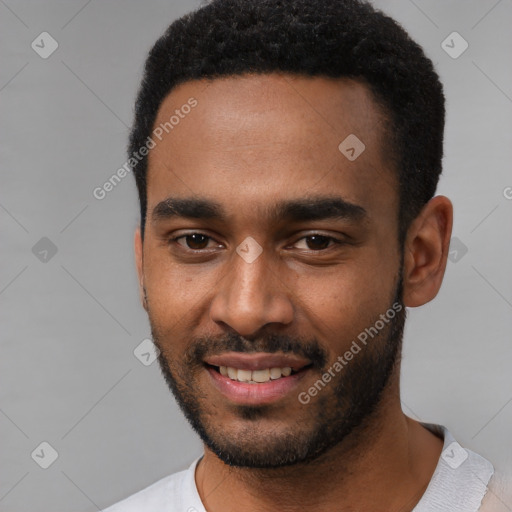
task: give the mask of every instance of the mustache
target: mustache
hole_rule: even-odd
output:
[[[186,351],[185,356],[185,363],[189,366],[202,366],[205,358],[227,352],[253,353],[258,352],[291,354],[309,359],[316,368],[323,368],[327,363],[327,354],[315,338],[305,340],[301,340],[291,336],[273,333],[270,333],[255,340],[251,341],[235,333],[227,333],[226,335],[216,338],[206,336],[193,339]]]

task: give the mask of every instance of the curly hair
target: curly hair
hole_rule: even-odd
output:
[[[401,244],[411,222],[435,193],[442,167],[444,122],[445,114],[443,87],[431,61],[398,23],[364,0],[214,0],[174,21],[149,52],[135,106],[135,114],[128,147],[129,155],[137,151],[151,134],[160,105],[173,88],[182,83],[197,79],[260,73],[284,72],[297,75],[352,78],[366,84],[390,121],[385,129],[399,182],[399,230]],[[142,237],[144,233],[147,204],[147,157],[143,156],[133,168],[139,195]]]

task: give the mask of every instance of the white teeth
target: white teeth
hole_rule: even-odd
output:
[[[270,378],[273,379],[277,379],[281,377],[281,368],[276,367],[270,369]]]
[[[260,383],[267,382],[270,378],[270,373],[269,369],[264,369],[266,370],[260,370],[252,371],[252,380],[253,380]]]
[[[237,369],[232,367],[220,366],[219,369],[221,375],[226,376],[233,380],[236,380],[240,382],[257,383],[262,383],[267,382],[270,380],[274,380],[291,375],[292,371],[291,367],[286,367],[280,368],[276,367],[253,371],[249,370]]]
[[[238,381],[243,382],[248,382],[253,379],[251,379],[252,373],[250,370],[246,370],[238,369],[237,372],[237,377]]]

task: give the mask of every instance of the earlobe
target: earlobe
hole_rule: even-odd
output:
[[[136,266],[137,273],[138,277],[139,287],[139,292],[141,303],[145,310],[147,311],[147,296],[144,284],[143,259],[143,240],[142,242],[140,227],[138,227],[135,232],[134,239],[134,247]]]
[[[419,215],[411,224],[408,230],[404,247],[403,298],[405,306],[416,307],[431,301],[437,294],[441,285],[446,267],[453,220],[453,207],[451,201],[443,196],[436,196],[426,204]]]

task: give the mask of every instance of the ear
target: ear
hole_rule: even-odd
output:
[[[441,285],[446,267],[453,222],[453,207],[451,201],[443,196],[436,196],[427,203],[418,216],[411,224],[407,232],[404,249],[403,299],[405,306],[410,307],[420,306],[432,300],[437,294]]]
[[[143,261],[143,243],[141,235],[140,227],[138,227],[135,232],[134,239],[134,246],[136,266],[138,276],[139,288],[139,293],[141,302],[143,307],[147,312],[147,302],[145,288],[144,284]]]

